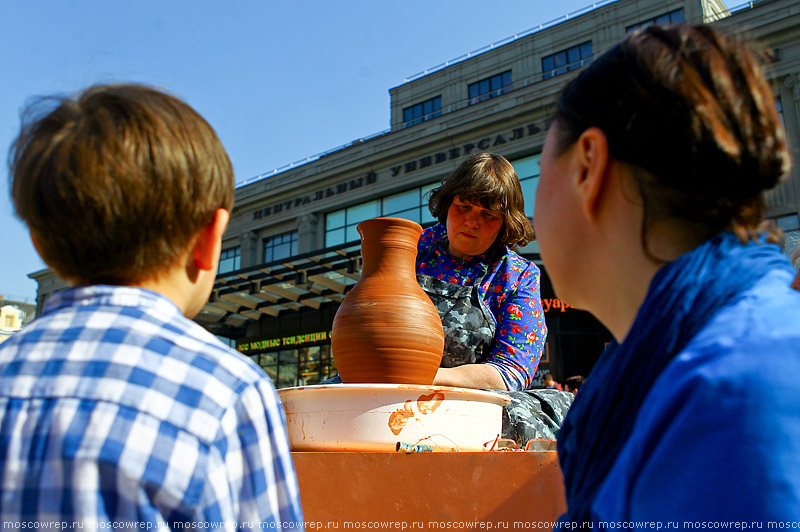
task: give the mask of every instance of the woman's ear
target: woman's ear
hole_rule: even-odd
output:
[[[202,228],[198,233],[192,251],[192,259],[196,267],[201,270],[211,270],[216,268],[221,248],[221,240],[228,223],[231,214],[225,209],[217,209],[211,222]]]
[[[609,157],[607,137],[603,131],[595,126],[584,131],[576,142],[576,156],[580,171],[578,175],[577,189],[580,195],[582,208],[587,217],[593,220],[597,217],[608,182]]]

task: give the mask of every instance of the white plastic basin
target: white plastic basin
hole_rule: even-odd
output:
[[[286,388],[278,391],[286,412],[291,448],[295,451],[374,451],[396,452],[399,443],[435,451],[484,451],[484,443],[494,441],[500,434],[502,426],[502,407],[509,403],[508,397],[492,392],[462,388],[390,384],[341,384]]]

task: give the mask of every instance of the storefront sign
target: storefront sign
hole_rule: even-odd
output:
[[[268,350],[287,348],[300,347],[321,342],[325,342],[330,340],[330,332],[323,331],[311,333],[249,341],[245,341],[237,345],[237,350],[246,354]],[[574,307],[560,299],[554,298],[545,298],[541,300],[544,312],[557,311],[564,312],[568,309],[574,309]]]
[[[494,149],[498,146],[518,140],[539,133],[544,129],[538,125],[532,123],[525,126],[517,127],[510,130],[490,135],[481,139],[442,151],[431,154],[391,167],[388,173],[391,177],[396,177],[401,174],[407,174],[451,160],[458,159],[475,151],[484,151]],[[320,200],[376,183],[378,179],[378,173],[371,171],[364,176],[345,181],[334,186],[326,187],[315,192],[277,203],[271,206],[253,211],[253,219],[259,219]],[[546,129],[548,124],[541,124]]]
[[[535,124],[515,128],[509,132],[493,134],[476,141],[429,155],[395,166],[390,169],[392,178],[402,173],[407,174],[419,170],[467,155],[474,151],[486,151],[507,143],[516,141],[528,136],[534,135],[542,131],[541,127]]]
[[[554,298],[550,299],[545,298],[541,300],[542,302],[542,306],[545,312],[548,312],[552,310],[560,309],[561,312],[565,312],[567,308],[568,309],[572,309],[576,308],[562,300]]]
[[[313,194],[304,195],[293,199],[275,204],[272,206],[260,209],[253,212],[253,219],[260,219],[269,215],[278,213],[325,198],[359,188],[366,185],[374,184],[377,180],[377,174],[373,171],[370,172],[364,176],[346,181],[333,186],[318,190]]]
[[[247,341],[247,340],[237,345],[237,350],[246,354],[268,350],[298,347],[322,342],[326,342],[330,340],[330,333],[325,331],[281,337]],[[554,298],[545,298],[541,300],[544,312],[557,311],[564,312],[568,309],[574,309],[574,307],[560,299]]]
[[[330,340],[330,333],[326,331],[322,332],[317,332],[297,335],[281,337],[243,342],[237,345],[237,350],[245,354],[249,354],[272,349],[301,347],[307,345],[314,344]]]

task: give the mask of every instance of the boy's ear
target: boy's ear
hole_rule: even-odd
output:
[[[228,223],[231,214],[225,209],[220,208],[216,210],[212,221],[199,231],[195,240],[192,252],[192,259],[195,266],[201,270],[212,270],[217,266],[217,262],[221,249],[221,240]]]
[[[584,131],[577,141],[577,155],[581,170],[578,179],[577,185],[581,198],[581,202],[584,212],[589,219],[595,219],[598,213],[603,193],[607,184],[609,156],[607,138],[604,132],[595,126]]]

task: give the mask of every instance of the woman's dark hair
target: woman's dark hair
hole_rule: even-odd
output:
[[[555,115],[558,125],[557,152],[564,152],[589,127],[598,127],[607,136],[610,156],[632,165],[635,183],[643,201],[644,213],[641,242],[647,251],[647,231],[655,219],[676,217],[691,222],[697,229],[696,237],[704,239],[733,228],[744,242],[765,229],[763,193],[777,184],[789,172],[790,160],[772,92],[761,70],[762,59],[744,43],[703,25],[693,26],[681,25],[667,27],[653,26],[634,32],[583,70],[562,92]],[[773,240],[780,234],[772,233],[769,239]]]
[[[504,222],[495,244],[501,244],[505,246],[524,246],[535,239],[534,231],[524,211],[524,197],[518,177],[512,165],[503,156],[487,153],[479,153],[469,157],[450,175],[442,180],[442,185],[432,191],[429,198],[429,210],[442,224],[446,223],[448,211],[455,197],[497,212],[504,213]]]

